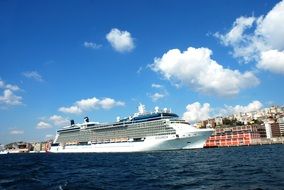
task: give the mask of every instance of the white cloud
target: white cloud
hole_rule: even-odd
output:
[[[8,84],[7,84],[2,80],[0,78],[0,88],[4,89],[8,89],[13,91],[17,91],[21,89],[16,85]]]
[[[27,78],[33,79],[39,82],[42,82],[43,81],[43,77],[36,71],[25,71],[27,72],[23,72],[23,76]]]
[[[0,96],[0,104],[8,105],[8,106],[12,105],[10,106],[22,105],[22,97],[20,96],[15,95],[11,89],[5,89],[2,96]]]
[[[256,24],[254,23],[258,23],[260,19],[258,19],[254,17],[239,17],[241,18],[237,18],[233,25],[232,29],[226,34],[223,35],[219,33],[215,33],[215,37],[219,38],[222,44],[226,46],[230,46],[234,49],[232,53],[234,58],[241,58],[241,59],[244,63],[248,63],[249,62],[257,59],[258,57],[259,52],[265,49],[267,49],[267,47],[263,40],[260,36],[257,36],[252,33],[246,32],[247,29],[251,29]]]
[[[284,74],[284,51],[272,50],[267,50],[269,51],[265,51],[261,52],[260,59],[259,63],[258,63],[257,67],[262,69],[271,71],[272,72],[277,73]]]
[[[183,115],[183,119],[189,122],[195,123],[196,122],[208,119],[211,111],[210,105],[209,103],[205,103],[202,105],[198,102],[196,102],[192,104],[188,104],[186,107],[186,111]]]
[[[228,115],[232,114],[245,113],[259,110],[260,109],[264,106],[263,105],[260,101],[256,100],[253,101],[247,105],[245,106],[239,105],[233,106],[229,106],[225,105],[225,108],[220,111],[220,114],[223,115]]]
[[[11,129],[10,134],[15,135],[19,135],[24,134],[24,131],[22,130],[18,130],[14,129],[16,130],[12,130]]]
[[[41,121],[37,124],[36,128],[39,129],[43,129],[52,128],[52,125],[46,122],[42,121]]]
[[[121,52],[129,52],[134,48],[134,44],[133,39],[128,31],[122,31],[116,28],[113,28],[106,36],[106,38],[111,45],[116,51]]]
[[[4,105],[5,106],[13,106],[22,105],[22,97],[14,94],[15,91],[19,91],[20,89],[17,85],[7,84],[2,80],[0,78],[0,89],[4,89],[3,91],[3,95],[1,96],[0,94],[0,104]]]
[[[69,107],[61,107],[60,106],[59,111],[66,113],[79,114],[83,112],[84,111],[88,111],[92,109],[101,109],[99,108],[106,109],[110,109],[117,106],[124,106],[125,104],[124,102],[113,100],[115,99],[109,98],[97,99],[96,97],[92,97],[94,98],[83,99],[75,102],[74,105],[73,105]]]
[[[261,102],[256,100],[257,101],[254,101],[250,103],[246,106],[242,106],[238,105],[234,107],[235,114],[236,113],[243,112],[243,113],[247,112],[256,111],[262,108],[262,104]]]
[[[222,96],[233,96],[238,94],[240,90],[258,85],[259,81],[253,73],[249,71],[242,73],[240,71],[223,68],[224,67],[211,58],[212,52],[209,48],[197,48],[189,47],[186,51],[182,52],[178,49],[174,49],[170,50],[164,54],[161,58],[155,58],[154,62],[151,66],[153,71],[161,73],[167,80],[173,81],[177,81],[188,86],[196,91],[207,94],[212,94]]]
[[[125,103],[120,101],[116,101],[113,99],[109,98],[105,98],[100,101],[100,106],[104,109],[110,109],[116,106],[124,106],[125,104]]]
[[[283,70],[284,66],[283,58],[284,50],[284,40],[283,36],[284,32],[284,1],[281,1],[270,11],[264,16],[257,17],[241,17],[237,19],[234,23],[232,29],[228,33],[223,35],[218,33],[215,34],[216,37],[220,39],[225,46],[229,46],[233,48],[233,56],[242,60],[246,63],[253,61],[257,61],[257,67],[261,69],[267,70],[271,72],[284,74]],[[282,68],[279,70],[276,68]]]
[[[160,93],[156,92],[156,93],[150,95],[150,96],[153,102],[154,101],[155,102],[159,100],[160,99],[164,98],[165,96],[165,94]]]
[[[49,119],[52,123],[53,122],[54,125],[59,126],[65,126],[69,125],[69,120],[65,118],[61,117],[63,116],[55,115],[53,115],[49,117]]]
[[[236,20],[233,24],[233,26],[231,30],[225,35],[221,35],[218,33],[215,34],[216,37],[220,38],[225,45],[234,44],[239,43],[245,40],[243,37],[244,37],[244,33],[245,29],[250,28],[255,20],[255,17],[241,17],[237,19]]]
[[[250,103],[249,104],[244,106],[242,105],[231,106],[225,105],[224,108],[218,109],[211,108],[209,103],[204,103],[203,106],[200,102],[196,102],[192,104],[188,104],[186,107],[186,112],[184,113],[182,118],[187,121],[194,123],[196,122],[205,120],[211,117],[215,117],[213,113],[217,111],[216,116],[226,116],[234,114],[251,112],[259,110],[263,107],[263,105],[260,101],[256,100],[255,100]]]
[[[138,75],[141,74],[141,73],[143,69],[143,67],[141,65],[138,70],[136,72]]]
[[[151,93],[153,94],[148,94],[148,96],[153,100],[151,101],[155,102],[167,96],[168,94],[167,90],[163,87],[165,86],[158,84],[154,83],[150,86],[153,88],[157,90],[158,91],[160,92]]]
[[[82,109],[81,109],[77,106],[73,106],[69,107],[61,107],[60,106],[59,111],[65,113],[78,114],[82,113]]]
[[[282,1],[277,4],[276,4],[272,10],[268,12],[268,14],[264,17],[260,17],[260,19],[258,23],[257,24],[256,35],[260,35],[263,36],[263,37],[270,47],[275,49],[282,50],[284,49],[284,40],[283,36],[284,32],[284,24],[283,26],[284,20],[284,1]]]
[[[153,83],[151,86],[153,87],[151,88],[158,88],[156,89],[163,88],[163,86],[162,85]]]
[[[44,117],[42,117],[39,119],[42,121],[38,122],[38,123],[36,127],[38,129],[42,129],[53,128],[53,126],[57,126],[61,127],[69,125],[69,121],[68,119],[63,117],[59,115],[53,115],[48,118]]]
[[[232,29],[226,34],[223,35],[219,33],[215,33],[215,37],[219,38],[222,44],[226,46],[230,46],[234,49],[232,53],[234,58],[241,58],[241,62],[247,63],[253,60],[256,60],[258,54],[262,49],[266,49],[266,45],[263,43],[262,39],[257,36],[254,36],[253,34],[246,32],[246,30],[253,27],[255,22],[258,22],[258,19],[254,17],[242,17],[244,16],[237,18],[233,25]]]
[[[86,41],[83,43],[84,47],[94,49],[98,49],[102,47],[102,45],[101,44],[97,44],[92,42],[86,42]]]
[[[76,104],[80,109],[84,110],[88,110],[99,106],[100,102],[100,100],[95,97],[91,98],[85,99],[83,99],[79,101],[76,102]]]
[[[12,90],[13,91],[17,91],[21,89],[16,85],[7,84],[5,87],[8,89]]]

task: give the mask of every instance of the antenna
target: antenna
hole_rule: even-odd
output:
[[[157,105],[154,109],[156,114],[157,113],[159,112],[159,107]]]
[[[138,107],[138,113],[140,114],[144,114],[146,112],[145,109],[145,105],[144,105],[140,103]]]

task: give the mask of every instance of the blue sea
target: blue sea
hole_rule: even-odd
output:
[[[80,189],[147,189],[227,189],[249,189],[253,190],[270,189],[284,189],[284,145],[265,145],[261,146],[252,146],[228,148],[221,148],[190,150],[170,151],[135,153],[110,153],[66,154],[16,154],[0,155],[0,189],[17,189],[24,190],[37,189],[41,190],[48,189],[61,190],[66,189],[71,190]]]

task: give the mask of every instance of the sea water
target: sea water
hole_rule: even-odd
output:
[[[284,189],[284,145],[264,145],[262,146],[251,146],[224,148],[201,149],[193,150],[166,151],[135,153],[92,153],[82,154],[78,153],[70,154],[53,154],[49,153],[33,154],[14,154],[0,155],[0,189],[18,189],[22,190],[29,189],[105,189],[181,189],[277,189]]]

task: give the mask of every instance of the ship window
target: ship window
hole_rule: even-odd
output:
[[[59,146],[59,143],[52,143],[51,146]]]

